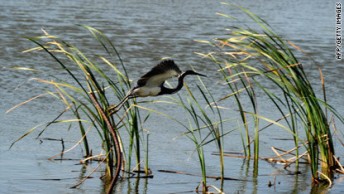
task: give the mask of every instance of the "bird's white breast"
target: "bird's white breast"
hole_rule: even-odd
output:
[[[134,89],[132,95],[133,93],[133,96],[139,97],[156,96],[160,93],[161,89],[160,87],[148,87],[145,86],[141,87]]]

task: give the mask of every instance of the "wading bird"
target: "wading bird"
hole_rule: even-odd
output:
[[[184,78],[188,75],[193,75],[206,76],[196,72],[192,70],[188,70],[183,73],[174,62],[173,60],[167,59],[169,60],[164,60],[154,67],[148,72],[141,77],[137,82],[137,85],[132,89],[131,89],[121,102],[117,105],[109,108],[108,112],[111,114],[117,111],[127,100],[132,98],[139,97],[155,96],[167,94],[173,94],[179,91],[183,86]],[[178,77],[178,85],[174,88],[168,88],[164,86],[166,80],[173,77]]]

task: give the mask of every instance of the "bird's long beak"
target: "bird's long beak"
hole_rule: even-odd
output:
[[[179,75],[181,76],[178,77],[185,77],[187,75],[196,75],[200,76],[207,77],[206,75],[198,73],[192,70],[188,70],[186,71]]]
[[[206,75],[195,72],[194,71],[195,75],[206,77],[208,77]]]

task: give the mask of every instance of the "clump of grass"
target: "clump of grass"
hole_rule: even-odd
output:
[[[116,57],[119,63],[119,67],[103,56],[93,56],[92,59],[86,56],[81,50],[69,43],[44,31],[44,35],[28,39],[38,46],[25,52],[40,51],[45,51],[66,72],[69,77],[63,80],[51,75],[52,80],[36,79],[39,82],[50,85],[55,90],[48,92],[66,105],[65,111],[60,114],[41,131],[40,136],[52,123],[69,122],[76,122],[81,134],[85,152],[86,162],[93,157],[92,155],[86,128],[96,128],[102,145],[101,146],[105,151],[102,161],[106,161],[105,180],[108,180],[107,187],[107,193],[111,193],[114,186],[120,175],[124,161],[127,161],[126,169],[131,169],[131,158],[134,146],[135,148],[137,166],[140,166],[140,133],[141,123],[139,110],[128,101],[124,104],[125,112],[117,112],[112,116],[107,111],[111,107],[111,103],[114,102],[109,96],[113,96],[120,101],[131,87],[126,69],[115,47],[107,37],[101,32],[88,26],[81,26],[85,29],[88,30],[99,43],[108,55]],[[130,135],[127,159],[123,160],[125,151],[119,131],[120,128],[126,128]],[[62,115],[69,111],[73,112],[76,119],[59,121]],[[37,126],[30,130],[17,140],[13,144],[31,133],[39,127]],[[117,80],[115,81],[110,77],[108,69],[112,70],[112,73],[116,75]],[[137,104],[134,100],[132,104]]]
[[[199,79],[201,86],[198,85],[197,87],[201,97],[196,98],[193,92],[185,85],[188,95],[185,102],[181,96],[175,102],[190,116],[189,125],[188,127],[183,125],[187,131],[183,134],[187,137],[194,143],[195,147],[198,157],[202,174],[202,180],[200,186],[202,186],[202,192],[208,192],[208,188],[211,187],[216,188],[216,187],[207,185],[206,157],[204,153],[204,147],[211,143],[215,143],[218,150],[219,158],[220,176],[217,177],[217,179],[221,180],[221,188],[217,190],[223,191],[223,181],[225,180],[224,171],[225,173],[224,158],[224,149],[223,147],[224,137],[232,131],[224,131],[223,123],[226,121],[223,117],[221,112],[212,94],[204,84],[201,79]],[[200,102],[200,100],[204,100],[206,107],[202,106],[203,102]],[[195,189],[198,190],[199,186]]]
[[[219,51],[200,55],[210,59],[218,65],[231,92],[227,97],[234,96],[237,103],[238,109],[248,135],[247,122],[247,114],[253,117],[255,129],[254,142],[254,159],[258,162],[259,150],[259,120],[266,121],[290,131],[294,140],[295,147],[298,148],[300,143],[305,145],[309,153],[313,179],[313,182],[326,181],[333,176],[333,171],[339,164],[334,161],[335,153],[332,135],[329,121],[324,110],[329,111],[334,115],[342,122],[344,122],[343,117],[332,107],[324,101],[317,97],[311,84],[308,79],[303,66],[295,56],[292,46],[289,42],[284,40],[273,31],[266,22],[246,9],[238,6],[237,7],[262,28],[258,31],[250,28],[242,28],[238,27],[230,29],[229,37],[218,39],[214,42],[207,42]],[[281,115],[282,118],[277,121],[267,118],[257,111],[259,102],[256,99],[255,90],[260,90],[270,99],[271,103]],[[252,107],[249,111],[245,110],[240,99],[245,91],[250,100]],[[299,135],[298,129],[300,122],[303,127],[306,135],[306,140],[302,141]],[[281,92],[281,96],[278,95],[267,86],[264,82],[268,82]],[[247,134],[246,143],[248,149],[245,153],[250,156],[250,141],[249,137]],[[285,121],[286,125],[280,124],[281,119]],[[296,153],[298,159],[299,152],[297,148]]]

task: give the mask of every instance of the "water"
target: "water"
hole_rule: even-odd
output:
[[[42,27],[51,34],[58,35],[83,48],[87,52],[98,52],[96,44],[85,31],[74,24],[84,24],[92,26],[103,31],[116,45],[129,71],[130,77],[134,79],[143,73],[163,57],[174,57],[182,70],[186,70],[191,64],[197,70],[208,75],[209,79],[204,81],[208,85],[216,83],[212,88],[214,94],[218,97],[223,95],[219,77],[211,63],[197,57],[193,52],[206,52],[210,49],[193,41],[201,39],[208,40],[217,37],[223,37],[226,33],[225,29],[236,24],[228,19],[215,15],[219,12],[239,16],[237,11],[222,5],[218,1],[150,0],[146,1],[134,0],[82,0],[68,1],[30,0],[32,1],[16,0],[8,1],[0,0],[0,37],[1,43],[0,62],[1,66],[0,77],[1,92],[0,141],[0,193],[103,193],[102,182],[98,179],[101,175],[97,172],[78,189],[68,189],[80,180],[83,172],[89,173],[97,166],[96,162],[85,169],[75,160],[61,162],[46,160],[61,151],[60,141],[35,140],[37,132],[25,138],[8,151],[10,144],[27,131],[41,123],[51,121],[64,108],[50,97],[43,97],[8,114],[4,112],[17,104],[43,92],[42,86],[31,80],[31,78],[53,75],[63,75],[63,71],[46,54],[25,54],[20,52],[34,45],[22,37],[40,35]],[[280,34],[303,48],[317,63],[310,63],[307,59],[303,61],[312,82],[316,84],[316,90],[320,92],[318,68],[322,68],[327,82],[329,102],[335,106],[342,115],[344,111],[342,96],[344,89],[342,74],[344,70],[343,63],[335,60],[334,51],[334,13],[335,1],[304,1],[260,0],[258,1],[234,1],[260,15]],[[154,179],[140,180],[131,179],[116,186],[116,193],[167,193],[190,192],[199,184],[200,177],[162,173],[157,170],[172,170],[183,171],[194,174],[201,174],[192,143],[187,138],[177,138],[185,129],[165,118],[151,116],[146,126],[150,133],[150,166],[154,174]],[[227,176],[247,181],[226,181],[224,185],[226,193],[311,193],[310,168],[301,167],[302,174],[298,176],[287,175],[282,166],[261,162],[258,179],[252,179],[252,164],[239,159],[225,158]],[[43,137],[63,138],[68,149],[79,139],[78,130],[67,130],[68,126],[55,125]],[[274,155],[269,148],[282,142],[272,139],[284,137],[283,131],[277,129],[272,133],[268,131],[262,134],[261,153],[265,156]],[[216,148],[210,148],[206,150],[208,175],[218,175],[218,157],[210,155]],[[237,133],[229,136],[225,146],[226,151],[241,151],[240,139]],[[155,108],[172,115],[182,115],[179,108],[156,105]],[[344,191],[343,177],[339,176],[335,181],[335,186],[328,192],[339,193]],[[82,149],[78,148],[69,153],[64,157],[77,159],[81,157]],[[13,68],[23,66],[46,72],[17,71]],[[278,183],[275,187],[267,187],[268,181],[273,181],[275,176]],[[218,182],[210,180],[210,184],[219,186]],[[156,123],[164,123],[164,128],[160,128]],[[93,154],[100,153],[101,149],[95,149]],[[338,152],[338,157],[343,157],[343,152]],[[342,145],[337,145],[338,149],[342,151]],[[245,25],[253,25],[249,22]]]

